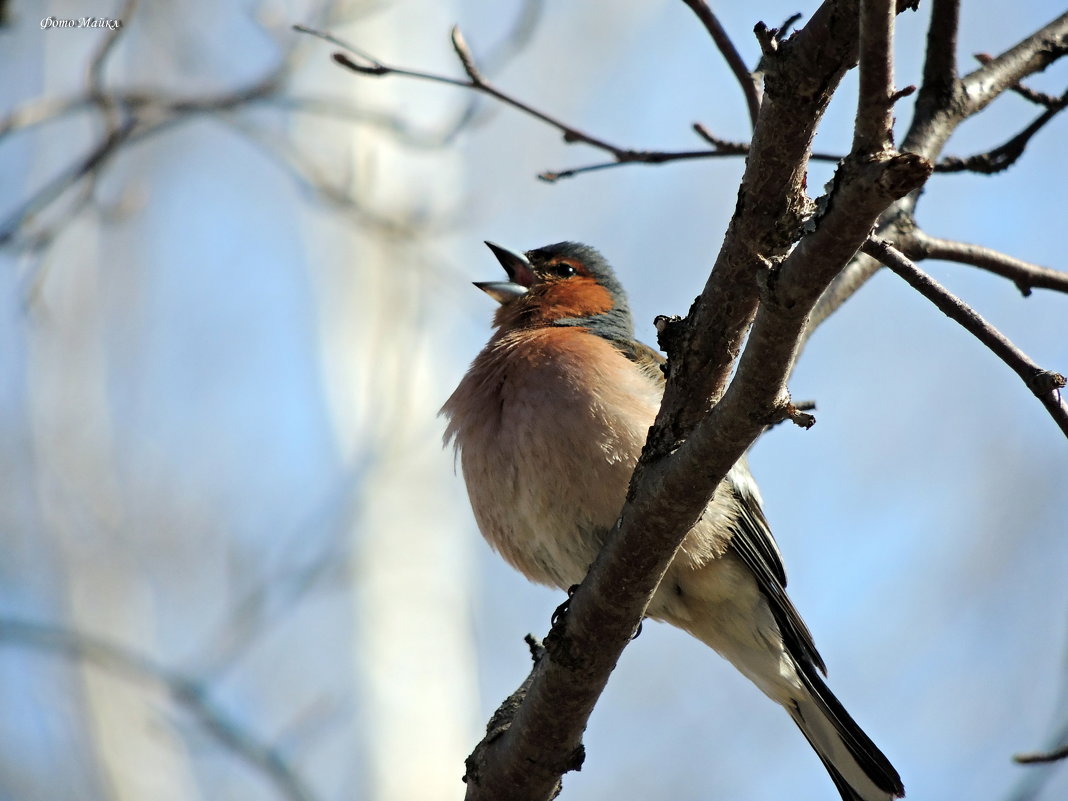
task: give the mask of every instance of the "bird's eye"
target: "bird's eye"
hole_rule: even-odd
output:
[[[553,275],[562,278],[568,278],[576,275],[577,271],[573,265],[566,263],[558,263],[550,266],[548,271]]]

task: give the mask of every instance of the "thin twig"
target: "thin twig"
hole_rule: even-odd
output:
[[[1023,153],[1031,138],[1055,116],[1068,105],[1068,91],[1053,103],[1047,106],[1046,110],[1022,131],[1002,145],[988,152],[964,158],[946,157],[936,165],[936,170],[942,172],[956,172],[967,171],[985,174],[993,174],[1003,171],[1016,162]]]
[[[193,679],[164,667],[145,655],[108,641],[56,626],[7,618],[0,620],[0,641],[55,652],[74,659],[90,662],[110,670],[160,685],[181,705],[187,709],[213,737],[236,756],[269,778],[281,796],[292,801],[315,801],[316,797],[304,780],[276,748],[258,739],[212,701],[205,686]]]
[[[294,29],[317,37],[344,48],[357,57],[358,61],[341,52],[334,53],[332,57],[335,62],[358,74],[378,77],[392,75],[439,83],[467,89],[487,95],[540,121],[561,132],[565,142],[585,144],[610,154],[613,161],[557,171],[546,171],[538,175],[540,179],[550,182],[580,174],[607,169],[625,164],[641,163],[658,165],[674,161],[719,157],[739,154],[721,152],[717,150],[697,151],[664,151],[632,149],[618,146],[575,127],[531,105],[500,89],[486,79],[477,65],[457,26],[453,28],[452,38],[454,49],[467,76],[467,80],[430,72],[389,65],[329,33],[297,25]]]
[[[655,151],[632,151],[640,158],[631,158],[597,163],[555,171],[545,171],[536,176],[541,180],[549,183],[587,173],[620,167],[635,162],[653,165],[671,162],[742,155],[736,152],[715,150],[701,150],[696,151],[661,152]]]
[[[333,58],[335,62],[359,74],[374,76],[393,75],[465,88],[486,94],[561,131],[566,142],[581,142],[610,153],[618,159],[623,160],[632,152],[586,133],[504,92],[486,80],[479,71],[458,27],[454,27],[452,36],[454,48],[468,76],[465,80],[430,72],[388,65],[356,47],[329,33],[295,25],[294,30],[312,35],[344,48],[365,63],[359,63],[344,53],[334,53]]]
[[[1029,296],[1035,287],[1068,293],[1068,273],[1031,263],[986,247],[932,236],[917,228],[905,236],[898,246],[906,256],[914,260],[936,259],[972,265],[1012,280],[1024,296]]]
[[[121,126],[119,110],[112,97],[104,91],[104,70],[108,59],[135,12],[138,4],[138,0],[126,0],[118,17],[123,21],[123,25],[109,30],[101,41],[89,64],[87,71],[87,88],[90,99],[99,109],[105,121],[107,136],[113,135]]]
[[[697,122],[692,124],[692,129],[703,139],[714,146],[718,155],[748,155],[750,148],[750,143],[723,139],[712,134],[702,123]],[[820,161],[832,163],[838,163],[845,157],[840,154],[836,154],[820,152],[813,152],[808,155],[810,160]]]
[[[761,101],[761,92],[759,80],[747,67],[726,31],[705,0],[682,0],[698,17],[728,64],[739,84],[745,97],[752,126],[755,127]]]
[[[1045,752],[1029,752],[1017,754],[1012,757],[1014,761],[1021,764],[1040,764],[1053,762],[1068,759],[1068,744],[1056,749]]]
[[[1031,392],[1037,397],[1066,436],[1068,436],[1068,405],[1059,392],[1067,383],[1063,375],[1041,368],[999,331],[970,307],[921,270],[903,254],[886,241],[872,237],[862,247],[863,251],[879,261],[901,277],[944,313],[971,333],[992,351],[1020,377]]]
[[[118,151],[120,146],[133,134],[136,124],[135,119],[129,118],[116,129],[111,131],[84,156],[80,160],[63,171],[25,201],[0,223],[0,247],[7,245],[12,241],[25,221],[38,213],[69,188],[81,180],[97,171]]]

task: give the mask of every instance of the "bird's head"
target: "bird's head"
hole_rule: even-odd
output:
[[[633,324],[624,290],[604,257],[594,248],[574,242],[563,242],[520,253],[486,242],[508,275],[508,282],[478,282],[474,284],[500,303],[494,322],[501,330],[553,326],[583,327],[610,339],[630,339],[633,335]]]

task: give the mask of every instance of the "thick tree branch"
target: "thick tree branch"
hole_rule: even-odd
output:
[[[1061,390],[1066,384],[1065,376],[1041,368],[1020,350],[1006,337],[966,304],[921,270],[888,242],[873,237],[862,246],[866,253],[888,267],[934,304],[939,310],[964,327],[992,351],[1020,377],[1031,392],[1037,397],[1066,436],[1068,436],[1068,404],[1061,396]]]
[[[925,102],[932,105],[937,104],[945,99],[946,95],[954,89],[958,77],[956,61],[957,43],[959,23],[960,0],[933,0],[932,5],[931,22],[928,28],[922,85],[917,102]]]
[[[1041,71],[1068,52],[1068,12],[1066,12],[1003,54],[964,77],[961,81],[965,106],[962,112],[965,117],[975,114],[1006,90],[1012,87],[1028,76]]]
[[[892,65],[894,5],[890,0],[860,0],[860,33],[859,94],[854,129],[853,152],[859,154],[876,154],[890,147],[892,137],[894,82]]]
[[[682,0],[686,5],[695,13],[713,40],[731,69],[745,96],[751,123],[755,127],[761,101],[761,92],[759,79],[748,69],[723,26],[705,0]]]
[[[856,2],[825,2],[802,29],[783,43],[765,36],[765,95],[742,181],[736,211],[703,293],[691,310],[671,367],[675,381],[669,380],[658,426],[664,450],[683,438],[722,395],[743,337],[756,312],[759,276],[766,276],[773,265],[786,256],[813,210],[804,189],[811,141],[831,94],[857,57],[858,20]]]
[[[1029,296],[1034,288],[1044,288],[1068,293],[1068,273],[1030,263],[986,247],[931,236],[918,227],[904,235],[898,245],[903,254],[915,261],[934,259],[969,264],[1012,280],[1024,296]]]

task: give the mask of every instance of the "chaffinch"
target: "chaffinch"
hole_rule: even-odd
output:
[[[494,320],[495,331],[441,411],[449,419],[444,439],[457,449],[477,525],[491,546],[530,580],[565,590],[581,582],[620,514],[634,467],[663,396],[662,356],[636,339],[624,290],[601,253],[587,246],[566,241],[520,254],[487,242],[510,280],[475,284],[499,303]],[[647,616],[681,628],[716,650],[773,700],[784,707],[820,757],[845,801],[887,801],[905,794],[898,773],[826,686],[820,674],[827,672],[808,629],[785,592],[786,576],[780,553],[762,510],[759,492],[744,459],[735,464],[675,556],[649,606]]]

